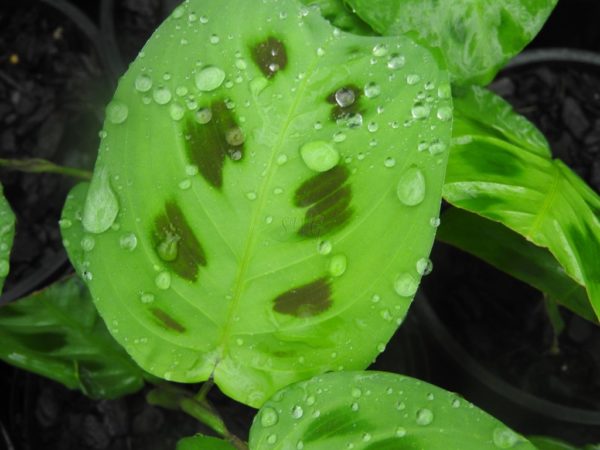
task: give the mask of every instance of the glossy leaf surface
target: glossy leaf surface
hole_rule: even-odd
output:
[[[585,289],[565,273],[563,268],[548,250],[533,244],[517,233],[499,223],[457,208],[450,208],[442,216],[436,239],[456,247],[477,257],[516,278],[536,288],[553,298],[560,299],[562,303],[581,316],[591,321],[597,321],[596,316],[589,302]]]
[[[401,322],[419,283],[418,261],[428,256],[435,231],[429,221],[438,214],[450,132],[451,102],[447,76],[428,52],[407,38],[362,37],[339,32],[313,10],[291,0],[267,1],[198,1],[185,2],[157,31],[121,82],[107,113],[106,132],[82,213],[84,251],[83,274],[112,333],[142,367],[155,375],[181,382],[199,382],[213,376],[223,392],[244,403],[259,407],[276,389],[323,371],[367,367]]]
[[[600,449],[600,445],[587,445],[583,447],[574,446],[570,444],[554,438],[545,436],[532,436],[528,438],[535,445],[538,450],[596,450]]]
[[[4,282],[9,272],[10,268],[9,258],[14,238],[15,228],[15,216],[8,202],[4,196],[2,184],[0,187],[0,294],[3,288]]]
[[[525,145],[520,146],[502,136],[491,135],[478,126],[471,127],[472,117],[482,114],[484,109],[491,110],[502,104],[492,101],[474,102],[456,98],[454,139],[443,194],[445,199],[454,205],[501,223],[521,235],[534,244],[548,249],[571,278],[586,289],[589,301],[596,314],[600,318],[600,266],[597,262],[600,254],[600,197],[563,163]],[[475,88],[467,95],[477,95],[479,88]],[[565,299],[556,299],[574,309]]]
[[[378,450],[414,449],[443,450],[495,450],[499,449],[534,450],[534,446],[495,419],[456,395],[434,386],[409,377],[383,372],[344,372],[324,375],[291,386],[279,392],[263,406],[255,418],[250,435],[250,450],[292,450],[300,448],[304,450],[329,450],[333,449]]]
[[[235,450],[235,448],[229,443],[221,439],[216,438],[202,435],[196,435],[196,436],[185,438],[178,442],[176,450]]]
[[[75,276],[64,281],[59,282],[40,292],[2,307],[0,311],[0,358],[8,363],[57,381],[72,389],[76,388],[93,398],[114,398],[139,390],[143,384],[142,372],[110,335],[97,313],[86,288]]]
[[[375,30],[385,35],[395,35],[407,33],[415,33],[423,44],[440,48],[445,56],[454,81],[458,83],[488,84],[499,69],[513,56],[519,53],[533,38],[541,28],[556,4],[558,0],[451,0],[347,0],[354,8],[357,14]]]
[[[342,30],[361,35],[374,35],[375,33],[367,24],[349,9],[344,0],[300,0],[306,5],[310,7],[319,7],[321,15],[333,25]]]

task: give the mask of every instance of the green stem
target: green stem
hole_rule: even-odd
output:
[[[565,324],[560,313],[558,302],[552,297],[544,293],[544,303],[546,312],[553,330],[553,341],[550,349],[550,353],[554,355],[560,354],[559,337],[565,327]]]
[[[194,397],[196,401],[203,402],[206,398],[209,392],[214,385],[214,380],[213,382],[212,378],[202,384],[201,388],[198,393]]]
[[[92,173],[86,170],[65,166],[61,166],[44,159],[38,158],[30,158],[26,159],[0,159],[0,166],[8,169],[31,173],[54,173],[73,177],[86,180],[90,180],[92,177]]]

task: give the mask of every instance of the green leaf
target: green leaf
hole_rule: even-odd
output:
[[[506,427],[500,422],[456,395],[424,382],[400,375],[382,372],[342,372],[319,376],[308,381],[295,384],[279,392],[263,406],[255,418],[250,434],[250,449],[255,450],[270,449],[274,450],[285,449],[324,450],[337,449],[374,450],[417,449],[440,450],[494,450],[511,448],[517,450],[536,449],[527,440]]]
[[[428,257],[435,232],[429,221],[438,215],[450,132],[451,100],[447,75],[426,51],[407,38],[362,37],[337,31],[315,11],[291,0],[186,1],[156,32],[120,83],[109,109],[99,157],[82,214],[86,250],[81,265],[102,317],[118,332],[115,337],[143,368],[151,373],[178,382],[199,382],[213,376],[220,389],[240,402],[259,407],[278,388],[325,371],[366,367],[381,350],[404,317],[419,283],[418,261]],[[402,71],[393,63],[401,55],[407,58]]]
[[[178,442],[176,450],[236,450],[231,444],[224,440],[202,435],[196,435],[196,436],[184,438]]]
[[[98,316],[87,289],[76,277],[71,277],[35,294],[2,307],[0,311],[0,358],[8,363],[57,381],[72,389],[76,388],[93,398],[114,398],[139,390],[143,385],[142,372],[112,338]]]
[[[4,196],[2,184],[0,185],[0,292],[2,291],[5,280],[10,270],[9,259],[14,237],[15,229],[15,216],[8,202]]]
[[[598,216],[600,199],[582,180],[560,161],[551,159],[539,151],[532,151],[529,145],[524,147],[503,137],[483,132],[481,126],[471,127],[462,117],[476,117],[486,109],[494,109],[498,104],[491,101],[477,103],[463,102],[461,98],[456,98],[455,131],[446,180],[443,191],[444,198],[453,205],[501,223],[521,235],[534,244],[548,249],[571,278],[586,289],[589,301],[597,317],[600,317],[600,267],[597,263],[600,252],[600,222]],[[580,307],[575,307],[564,299],[556,298],[566,306],[581,311]]]
[[[375,33],[369,26],[348,8],[344,0],[300,0],[306,5],[312,7],[318,7],[322,16],[333,25],[342,30],[356,34],[363,35],[374,35]]]
[[[562,267],[547,249],[536,246],[517,233],[499,223],[457,208],[452,208],[443,213],[436,239],[454,246],[483,260],[497,268],[555,298],[575,312],[590,321],[597,321],[596,316],[589,302],[585,289],[568,276]]]
[[[519,53],[533,38],[541,28],[556,5],[557,0],[445,0],[347,0],[357,14],[375,30],[385,35],[415,34],[424,45],[440,48],[445,56],[453,81],[462,84],[475,83],[484,85],[490,82],[498,70],[512,57]]]
[[[593,450],[599,448],[599,447],[593,445],[589,445],[584,447],[578,447],[562,441],[555,438],[544,436],[532,436],[528,438],[535,447],[539,450]]]
[[[85,269],[87,265],[84,262],[84,250],[94,246],[95,244],[93,237],[85,235],[82,224],[83,210],[90,183],[83,182],[74,186],[67,196],[62,212],[59,224],[64,246],[71,262],[79,276],[84,279],[89,276]]]

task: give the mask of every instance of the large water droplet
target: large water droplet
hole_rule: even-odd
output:
[[[324,141],[312,141],[302,146],[300,150],[301,156],[305,164],[312,170],[319,172],[325,172],[336,166],[339,162],[340,156],[337,150],[330,144]]]
[[[95,174],[92,180],[88,191],[83,213],[82,224],[86,231],[93,233],[102,233],[110,228],[118,215],[119,207],[117,198],[110,185],[109,175],[105,167],[101,167]]]
[[[437,116],[439,120],[444,121],[449,121],[451,120],[453,115],[452,112],[452,108],[449,106],[443,106],[438,108],[437,112]]]
[[[399,275],[396,279],[394,283],[394,288],[397,294],[403,297],[409,297],[413,296],[416,292],[418,288],[418,281],[411,275],[407,273]]]
[[[380,57],[385,56],[388,52],[388,46],[385,44],[378,44],[373,47],[372,52],[374,56]]]
[[[303,416],[304,412],[302,407],[298,405],[295,405],[292,409],[292,417],[295,419],[299,419]]]
[[[156,88],[153,92],[153,98],[156,103],[160,105],[164,105],[169,103],[172,99],[172,95],[169,89],[163,86],[161,86]]]
[[[381,87],[376,83],[372,82],[370,82],[365,85],[364,89],[364,93],[367,98],[374,98],[380,95],[381,91]]]
[[[165,238],[157,245],[156,249],[159,257],[164,261],[168,262],[173,261],[177,258],[178,254],[178,247],[181,237],[175,233],[167,232]]]
[[[355,94],[353,90],[348,88],[339,88],[335,93],[334,97],[337,104],[342,108],[348,107],[355,103]]]
[[[126,121],[128,114],[128,107],[124,103],[117,101],[113,101],[108,104],[106,112],[107,117],[110,123],[115,124],[120,124]]]
[[[387,65],[388,68],[392,70],[397,70],[403,67],[404,67],[406,61],[404,56],[399,54],[392,54],[389,59]]]
[[[137,246],[137,238],[136,234],[132,232],[133,233],[128,233],[121,236],[119,240],[119,243],[120,247],[124,249],[129,251],[133,251]]]
[[[347,256],[339,254],[332,257],[330,261],[329,267],[329,271],[332,276],[338,277],[344,274],[346,270],[347,266]]]
[[[201,91],[207,92],[212,91],[220,87],[224,81],[226,76],[224,71],[218,67],[212,66],[208,66],[203,69],[195,75],[195,83],[197,88]]]
[[[181,104],[177,103],[172,103],[169,108],[169,112],[170,116],[173,120],[178,121],[182,119],[184,117],[185,111],[184,107]]]
[[[261,412],[260,418],[260,422],[263,427],[271,427],[277,424],[279,419],[278,412],[277,414],[276,410],[270,407],[265,407]]]
[[[424,201],[426,190],[425,179],[421,170],[414,166],[407,169],[401,176],[397,186],[397,194],[400,201],[407,206],[416,206]]]
[[[152,80],[149,75],[144,74],[140,74],[136,79],[134,85],[135,83],[135,89],[139,92],[147,92],[151,89],[153,84]]]
[[[158,288],[162,290],[168,290],[171,284],[171,275],[168,271],[163,271],[158,274],[155,279],[155,283]]]
[[[507,428],[499,428],[494,429],[493,434],[493,442],[496,447],[504,449],[511,448],[515,446],[519,442],[520,438],[516,433],[511,430]]]
[[[426,426],[432,423],[434,418],[433,412],[430,409],[424,408],[417,410],[416,415],[416,423],[421,426]]]
[[[206,124],[210,122],[212,118],[212,113],[211,109],[207,108],[201,108],[196,112],[194,116],[196,121],[197,122],[201,124]]]
[[[416,103],[415,103],[411,110],[411,113],[414,119],[420,120],[429,117],[431,110],[430,106],[424,103],[418,102]]]
[[[225,137],[228,144],[234,146],[239,146],[243,144],[245,140],[244,132],[239,127],[235,127],[226,131]]]

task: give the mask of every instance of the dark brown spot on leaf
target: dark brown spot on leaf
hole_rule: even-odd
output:
[[[294,199],[295,205],[301,207],[308,206],[317,202],[330,195],[342,186],[348,178],[349,173],[346,167],[339,165],[328,171],[317,174],[302,184],[296,191]]]
[[[274,37],[269,37],[268,39],[255,45],[252,49],[253,60],[267,78],[271,78],[279,71],[284,69],[287,65],[287,53],[284,44]]]
[[[167,201],[164,212],[158,215],[155,220],[155,228],[152,237],[155,251],[164,264],[179,276],[190,281],[196,281],[198,273],[199,266],[206,266],[207,262],[205,253],[203,249],[179,206],[173,201]]]
[[[360,103],[361,91],[356,85],[345,85],[335,90],[326,97],[327,102],[334,105],[331,111],[331,119],[335,121],[347,119],[361,112],[360,109]],[[348,100],[353,99],[352,102]]]
[[[329,411],[310,423],[303,435],[303,442],[306,444],[316,441],[323,441],[330,438],[349,435],[361,435],[375,429],[375,425],[362,418],[357,417],[355,413],[348,407],[344,407]]]
[[[185,327],[183,326],[163,310],[159,308],[152,308],[151,311],[154,316],[160,323],[162,325],[167,328],[177,332],[182,333],[186,331]]]
[[[243,134],[232,113],[227,107],[224,101],[220,100],[212,103],[210,109],[212,116],[208,122],[201,124],[195,118],[194,114],[187,114],[184,124],[184,142],[190,163],[197,166],[201,175],[212,187],[221,188],[223,183],[223,169],[226,156],[233,161],[238,161],[242,159],[244,145]]]
[[[310,283],[287,291],[275,298],[273,309],[278,313],[290,315],[298,317],[310,317],[318,315],[328,309],[332,305],[331,294],[331,289],[326,279],[323,278]]]

